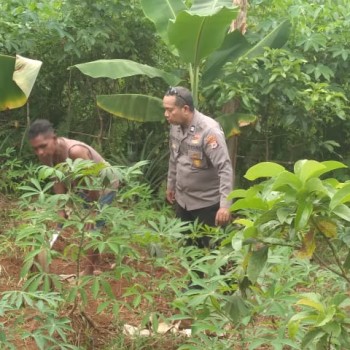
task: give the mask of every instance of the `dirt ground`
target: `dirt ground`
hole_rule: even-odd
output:
[[[135,280],[126,278],[110,279],[111,290],[117,300],[128,301],[120,307],[117,320],[111,310],[107,308],[103,312],[98,312],[98,308],[104,300],[93,298],[89,284],[86,289],[88,304],[81,308],[76,308],[70,303],[60,311],[60,316],[69,318],[74,331],[68,335],[69,343],[85,350],[123,350],[127,349],[134,350],[174,350],[186,342],[185,330],[191,329],[191,320],[185,320],[178,324],[176,334],[170,332],[140,338],[125,334],[125,324],[129,327],[139,327],[151,304],[144,298],[136,308],[126,308],[126,304],[132,305],[133,296],[123,296],[127,288],[137,283],[143,286],[148,291],[152,291],[154,280],[164,278],[166,272],[163,268],[154,266],[147,255],[141,253],[141,259],[130,259],[123,263],[143,274]],[[11,334],[12,338],[8,340],[18,349],[35,350],[39,349],[32,337],[22,338],[22,331],[34,332],[38,327],[37,312],[29,308],[23,307],[17,311],[0,315],[0,321],[7,336]],[[0,255],[0,293],[8,291],[20,290],[24,282],[20,277],[20,271],[23,265],[23,257],[16,247],[9,247],[5,252]],[[154,294],[151,311],[164,316],[164,318],[171,316],[174,311],[170,304],[175,296],[170,293],[164,294],[158,292]],[[0,211],[3,224],[0,228],[0,235],[19,224],[10,216],[11,208],[15,207],[15,202],[0,195]],[[58,275],[65,275],[76,274],[76,263],[61,257],[54,259],[51,265],[51,271]],[[115,260],[113,255],[102,255],[99,269],[103,272],[111,271]],[[54,246],[55,251],[62,252],[70,238],[68,232],[59,237]],[[63,282],[63,288],[70,288],[76,283],[76,279],[68,279]],[[238,344],[233,350],[243,350]],[[259,349],[268,349],[268,347],[262,347]]]
[[[82,349],[110,349],[114,339],[120,337],[124,330],[124,325],[140,327],[142,311],[147,310],[147,301],[142,301],[133,313],[127,307],[120,307],[117,321],[110,309],[100,313],[97,311],[98,307],[104,300],[92,298],[90,283],[86,289],[88,300],[87,306],[73,310],[73,304],[68,304],[66,310],[62,310],[61,316],[68,316],[76,333],[70,334],[70,342]],[[23,283],[20,278],[20,271],[23,265],[22,257],[0,257],[0,293],[12,290],[20,290]],[[30,332],[34,331],[38,325],[32,310],[23,311],[11,316],[0,317],[6,329],[12,329],[18,326],[17,322],[25,317],[24,329]],[[146,273],[144,277],[136,282],[146,287],[148,283],[157,276],[161,276],[165,272],[160,268],[149,268],[150,264],[145,261],[128,261],[137,271]],[[176,349],[183,340],[179,337],[163,335],[163,336],[152,337],[153,346],[148,349],[162,349],[166,350]],[[133,296],[122,297],[126,290],[135,281],[123,279],[109,281],[116,300],[123,300],[132,304]],[[52,272],[62,276],[74,274],[76,270],[76,263],[60,259],[54,259],[52,265]],[[153,311],[165,316],[170,316],[169,300],[164,297],[157,296],[154,302],[156,307]],[[33,339],[27,338],[27,340],[15,339],[16,349],[36,350],[38,348]],[[113,263],[113,256],[103,254],[100,265],[100,271],[109,272]],[[77,282],[74,278],[70,278],[63,282],[63,288],[69,288]],[[132,344],[133,340],[132,336],[123,336],[125,342],[130,341],[130,349],[134,348]],[[159,343],[154,345],[156,338]]]
[[[113,345],[115,339],[119,338],[123,339],[123,349],[157,349],[172,350],[177,348],[183,341],[183,337],[170,334],[158,335],[150,337],[144,337],[144,345],[137,348],[134,339],[130,334],[124,335],[126,325],[140,328],[140,324],[149,306],[146,300],[141,300],[140,304],[133,311],[126,307],[120,307],[117,320],[111,310],[107,309],[101,313],[97,311],[100,304],[106,300],[92,298],[91,283],[85,289],[87,294],[88,302],[86,306],[74,309],[73,305],[68,303],[66,310],[62,310],[61,315],[69,318],[75,332],[69,335],[70,343],[82,349],[119,349],[117,345]],[[34,332],[38,325],[36,318],[37,314],[32,309],[23,307],[18,311],[0,315],[0,325],[2,324],[9,341],[19,349],[35,350],[39,349],[34,340],[30,336],[23,340],[21,338],[22,331]],[[136,281],[125,278],[116,279],[112,278],[109,281],[112,292],[117,300],[121,300],[132,304],[133,296],[123,297],[126,289],[136,283],[141,284],[147,291],[154,287],[151,282],[162,276],[166,270],[159,267],[154,267],[145,253],[140,260],[130,259],[124,263],[143,275],[137,277]],[[5,249],[6,253],[0,254],[0,292],[20,290],[24,282],[20,277],[20,272],[23,265],[23,257],[21,251],[12,245]],[[3,223],[0,229],[0,235],[18,225],[18,219],[12,218],[11,213],[16,206],[16,201],[0,194],[0,217]],[[53,259],[50,269],[52,273],[65,276],[76,273],[76,262],[61,257]],[[151,311],[167,317],[171,315],[169,304],[172,297],[156,293]],[[114,256],[106,254],[101,256],[99,267],[100,272],[111,272],[115,260]],[[65,231],[54,244],[54,250],[62,253],[70,239],[70,233]],[[64,288],[70,288],[76,284],[76,279],[70,278],[62,282]]]

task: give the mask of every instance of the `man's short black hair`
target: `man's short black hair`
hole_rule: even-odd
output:
[[[180,86],[175,86],[177,87],[169,87],[165,94],[165,96],[175,96],[176,100],[175,99],[175,104],[178,106],[183,107],[184,105],[188,105],[191,111],[194,111],[194,106],[193,97],[191,91],[184,87]]]
[[[55,133],[54,127],[53,126],[51,122],[45,119],[36,119],[31,125],[28,131],[28,135],[29,139],[33,139],[39,135],[44,134]]]

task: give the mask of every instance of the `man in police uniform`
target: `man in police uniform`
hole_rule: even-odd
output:
[[[197,219],[200,223],[212,226],[221,226],[229,223],[231,217],[229,209],[231,204],[227,197],[232,190],[233,184],[233,171],[223,131],[220,125],[213,119],[204,115],[195,109],[191,92],[183,87],[171,87],[167,91],[163,99],[164,114],[167,120],[171,124],[169,141],[170,147],[170,154],[166,196],[168,201],[172,204],[176,202],[176,214],[182,221],[193,221]],[[209,237],[204,237],[196,243],[200,248],[209,247]]]

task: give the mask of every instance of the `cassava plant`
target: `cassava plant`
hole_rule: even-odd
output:
[[[136,224],[131,218],[132,214],[123,208],[116,206],[101,206],[94,202],[85,207],[79,192],[85,190],[100,190],[108,187],[111,179],[119,178],[122,184],[119,195],[121,199],[123,195],[130,199],[135,193],[129,194],[128,182],[133,183],[133,179],[140,176],[143,163],[136,164],[132,167],[115,167],[105,164],[97,164],[89,161],[79,160],[68,160],[55,167],[41,166],[28,184],[20,188],[23,192],[20,204],[22,211],[21,218],[24,222],[15,230],[15,245],[25,253],[24,264],[20,274],[24,281],[23,292],[8,292],[2,295],[2,300],[10,300],[18,308],[24,303],[34,308],[43,304],[34,302],[43,294],[50,300],[50,290],[54,288],[56,296],[60,298],[55,304],[55,308],[71,309],[66,315],[69,319],[74,312],[78,312],[84,317],[84,310],[88,302],[88,293],[100,301],[97,312],[101,312],[107,308],[113,310],[117,316],[120,302],[116,300],[110,284],[110,280],[139,275],[133,268],[122,264],[122,260],[126,255],[137,257],[137,252],[128,245],[130,234],[136,230]],[[80,276],[82,259],[88,250],[93,250],[102,253],[113,253],[115,257],[115,268],[98,276],[86,276],[76,278],[75,283],[67,285],[58,274],[50,273],[37,257],[44,252],[48,267],[56,257],[76,261],[76,276]],[[43,326],[31,335],[40,348],[46,348],[51,342],[51,337],[56,330],[47,336],[47,330],[52,330],[49,325],[50,322],[63,325],[59,331],[62,337],[73,330],[67,325],[65,326],[55,313],[46,311],[47,317],[41,319]],[[57,233],[57,223],[62,226],[62,235],[71,234],[63,253],[59,253],[50,243],[53,235]],[[86,223],[94,223],[98,220],[105,220],[106,228],[103,233],[97,230],[90,231],[86,227]],[[58,195],[52,194],[51,190],[55,181],[61,181],[66,185],[67,193]],[[69,218],[64,219],[57,214],[60,209],[70,209]],[[35,265],[37,272],[32,272]],[[24,333],[23,337],[31,336]]]

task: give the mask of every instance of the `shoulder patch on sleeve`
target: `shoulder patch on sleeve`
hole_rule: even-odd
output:
[[[218,146],[217,139],[215,135],[211,134],[206,137],[206,143],[213,149],[217,148]]]

